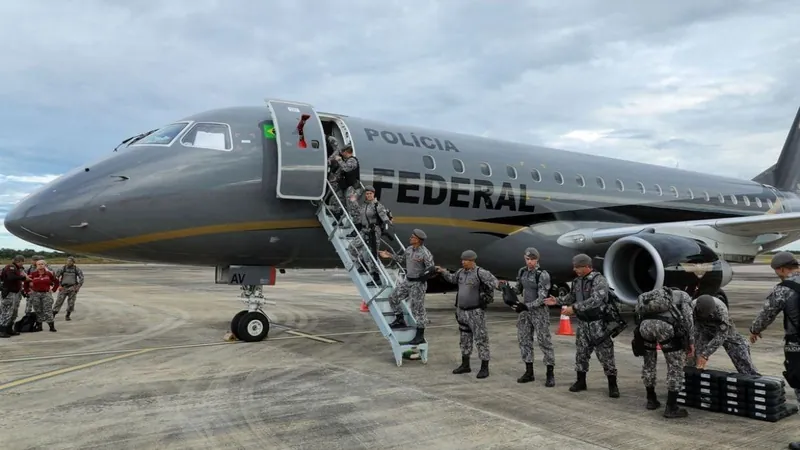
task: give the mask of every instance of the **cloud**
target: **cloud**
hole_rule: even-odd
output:
[[[311,102],[320,110],[498,138],[749,179],[775,162],[800,101],[795,83],[800,77],[800,38],[795,31],[800,15],[796,2],[728,0],[645,2],[578,0],[567,2],[532,0],[496,4],[475,0],[444,0],[427,2],[347,0],[323,2],[276,1],[243,3],[203,0],[160,2],[86,0],[78,10],[67,2],[32,1],[0,3],[0,105],[0,173],[0,207],[35,188],[47,178],[108,154],[121,140],[196,111],[235,104],[261,104],[266,96]]]

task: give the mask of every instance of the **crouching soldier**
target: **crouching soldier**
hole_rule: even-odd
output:
[[[41,322],[47,322],[51,332],[57,332],[54,326],[53,305],[53,301],[52,292],[57,290],[59,286],[59,282],[53,273],[47,270],[45,261],[41,260],[36,263],[37,270],[30,274],[30,281],[26,281],[25,286],[25,290],[28,294],[33,310],[37,316],[37,324],[41,327]]]
[[[742,374],[751,375],[759,375],[753,363],[750,353],[750,347],[744,336],[738,333],[728,314],[728,310],[724,303],[719,299],[710,295],[704,294],[693,301],[693,311],[694,317],[696,360],[695,364],[698,369],[704,369],[710,356],[721,346],[725,349],[737,371]]]
[[[635,309],[638,325],[634,332],[634,356],[643,356],[642,377],[647,393],[647,410],[654,410],[660,406],[655,390],[657,375],[657,347],[659,343],[667,363],[667,382],[668,394],[666,407],[663,415],[667,418],[679,418],[688,416],[687,410],[677,407],[677,398],[682,386],[686,356],[694,351],[694,339],[691,297],[684,291],[665,287],[640,294]]]
[[[462,268],[454,273],[437,266],[439,272],[447,282],[458,285],[455,305],[456,309],[456,319],[459,325],[462,362],[460,366],[453,370],[453,374],[471,373],[470,362],[473,345],[477,348],[481,366],[476,378],[485,378],[489,376],[489,362],[490,358],[489,341],[485,318],[485,311],[489,303],[493,302],[493,293],[498,287],[497,279],[491,272],[476,265],[477,254],[471,250],[466,250],[461,254]]]
[[[608,335],[603,311],[607,307],[609,291],[607,280],[602,274],[593,270],[591,257],[585,254],[579,254],[573,257],[573,267],[577,276],[572,283],[572,289],[567,295],[556,298],[550,296],[544,304],[566,306],[561,314],[570,315],[575,315],[577,319],[575,369],[577,373],[577,380],[569,389],[572,393],[587,390],[586,379],[591,355],[593,351],[601,363],[608,380],[609,397],[618,398],[619,394],[617,382],[617,369],[615,364],[614,343],[613,339]]]

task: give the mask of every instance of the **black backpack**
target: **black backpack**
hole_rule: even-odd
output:
[[[36,321],[37,317],[36,313],[32,311],[28,313],[24,316],[18,321],[14,325],[14,330],[19,333],[35,332],[42,331],[41,324]]]

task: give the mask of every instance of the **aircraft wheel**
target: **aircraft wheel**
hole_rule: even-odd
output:
[[[263,340],[267,335],[269,331],[269,319],[262,313],[258,311],[254,312],[247,312],[239,319],[238,329],[239,339],[246,342],[257,342]]]
[[[726,307],[730,308],[728,301],[728,298],[724,290],[720,289],[716,294],[715,296],[717,297],[724,303]]]
[[[241,340],[239,333],[239,325],[241,318],[249,312],[246,310],[242,310],[235,315],[232,320],[230,324],[230,329],[231,333],[235,336],[237,340]]]

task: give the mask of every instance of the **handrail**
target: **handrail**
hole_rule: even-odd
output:
[[[377,260],[375,255],[373,255],[361,234],[356,228],[356,226],[352,218],[340,199],[335,193],[330,181],[326,180],[326,184],[336,201],[348,222],[352,225],[357,237],[362,244],[367,253],[379,272],[380,276],[393,287],[395,287],[394,281],[389,276],[386,272],[385,268],[381,262]],[[326,211],[330,211],[328,204],[324,200],[320,205],[326,209]],[[356,258],[358,264],[366,270],[368,270],[361,261],[360,258]]]
[[[394,238],[393,240],[398,243],[401,251],[403,251],[406,247],[395,233],[382,233],[385,234],[390,234]],[[405,275],[405,271],[401,264],[393,259],[392,259],[389,265],[396,265],[398,269],[403,277]],[[366,188],[362,181],[359,180],[359,184],[362,190],[365,190]],[[397,253],[391,245],[388,246],[392,251],[392,253],[396,255]]]

